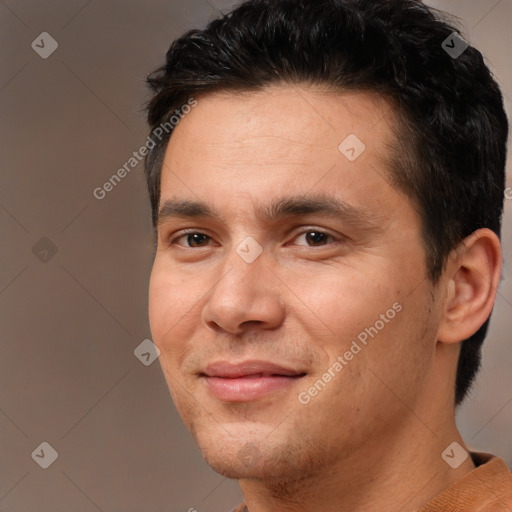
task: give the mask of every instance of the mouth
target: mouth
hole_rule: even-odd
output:
[[[229,402],[244,402],[257,400],[277,391],[283,391],[304,377],[308,373],[263,361],[251,361],[235,364],[223,361],[209,365],[204,372],[199,373],[199,377],[204,381],[209,393],[219,400]]]

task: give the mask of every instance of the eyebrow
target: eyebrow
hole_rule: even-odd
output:
[[[254,205],[256,217],[266,223],[274,222],[291,217],[298,217],[316,214],[331,218],[338,219],[365,229],[380,230],[381,226],[370,214],[367,210],[353,206],[335,197],[323,194],[310,194],[306,195],[293,195],[270,200],[267,204],[259,205]],[[158,226],[165,222],[174,218],[191,218],[212,219],[223,223],[221,215],[210,205],[206,202],[186,199],[169,199],[164,202],[159,209],[158,216]]]

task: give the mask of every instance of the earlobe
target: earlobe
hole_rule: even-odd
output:
[[[438,341],[446,343],[457,343],[466,339],[473,335],[488,318],[493,308],[500,279],[502,260],[501,244],[496,234],[488,229],[484,228],[476,231],[464,240],[454,251],[445,271],[446,287],[445,302],[438,334]]]

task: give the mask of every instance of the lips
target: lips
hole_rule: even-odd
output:
[[[287,376],[296,376],[305,372],[299,371],[272,363],[263,361],[248,361],[237,364],[222,361],[208,365],[204,373],[205,375],[210,377],[231,378],[236,378],[252,376],[270,376],[274,375]]]
[[[243,402],[257,400],[273,392],[285,389],[307,374],[302,371],[264,361],[247,361],[237,364],[230,363],[225,361],[220,361],[208,365],[205,370],[199,374],[204,381],[208,390],[213,396],[222,401],[233,402]]]

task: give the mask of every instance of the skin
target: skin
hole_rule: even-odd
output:
[[[454,383],[460,342],[478,329],[491,312],[501,269],[500,243],[490,230],[478,230],[454,251],[437,286],[428,281],[418,213],[411,200],[390,184],[388,165],[394,118],[390,105],[377,95],[366,93],[330,93],[317,87],[277,85],[258,92],[209,94],[198,98],[198,105],[177,126],[166,151],[161,184],[161,205],[171,198],[208,201],[220,218],[163,217],[158,227],[158,244],[150,284],[150,321],[154,342],[161,351],[160,362],[175,405],[212,469],[228,477],[238,479],[250,512],[291,511],[413,511],[474,468],[470,458],[453,470],[440,455],[453,440],[464,446],[454,420]],[[248,402],[226,402],[213,397],[198,374],[209,363],[223,359],[235,362],[256,359],[272,361],[307,373],[285,388]],[[361,217],[333,218],[317,213],[265,221],[256,215],[257,206],[296,193],[305,196],[323,194],[337,198],[365,213]],[[397,302],[403,307],[305,406],[297,396],[317,382],[364,329],[374,325]],[[367,147],[355,161],[349,161],[337,148],[349,134],[355,134]],[[263,252],[251,263],[245,262],[235,249],[248,236],[255,238]],[[182,236],[185,228],[207,236]]]

